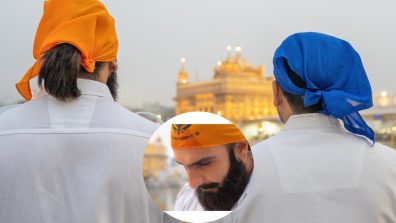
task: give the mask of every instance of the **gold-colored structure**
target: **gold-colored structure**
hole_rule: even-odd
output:
[[[158,172],[162,170],[166,170],[167,166],[167,158],[166,149],[164,146],[160,137],[158,137],[155,141],[154,143],[149,143],[145,149],[143,165],[143,175],[145,178],[150,177],[157,177]]]
[[[222,61],[218,62],[217,66],[214,70],[214,75],[212,80],[201,82],[191,82],[187,71],[183,66],[179,72],[177,80],[177,94],[175,98],[176,104],[176,115],[183,113],[195,111],[202,111],[214,113],[224,117],[239,125],[250,122],[255,122],[265,120],[274,120],[278,118],[276,110],[272,104],[272,83],[273,77],[266,77],[264,73],[264,66],[255,67],[247,62],[241,55],[241,47],[235,47],[236,55],[232,58],[229,51],[228,57]],[[182,62],[186,61],[183,57]]]
[[[368,123],[372,128],[375,133],[376,137],[376,141],[387,145],[396,149],[396,96],[392,95],[388,95],[387,91],[381,91],[380,95],[374,96],[374,106],[367,110],[362,111],[361,113],[363,117]]]

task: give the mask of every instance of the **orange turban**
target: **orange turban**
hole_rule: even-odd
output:
[[[31,67],[16,85],[16,87],[20,93],[25,99],[30,100],[32,96],[29,81],[33,78],[38,75],[42,65],[42,56],[50,49],[60,43],[68,43],[74,46],[80,50],[82,59],[81,64],[90,73],[94,72],[96,61],[105,62],[115,61],[117,56],[118,42],[115,27],[115,22],[112,16],[108,12],[103,4],[97,0],[48,0],[44,2],[44,12],[37,30],[34,44],[33,55],[36,60],[35,64]]]
[[[227,144],[232,143],[238,142],[246,140],[246,139],[239,129],[233,124],[172,124],[171,131],[171,145],[173,149],[186,149],[203,148],[219,146]]]

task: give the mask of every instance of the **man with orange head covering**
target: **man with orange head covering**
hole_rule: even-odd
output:
[[[144,148],[148,139],[157,126],[145,119],[128,111],[117,103],[117,81],[116,77],[118,44],[114,19],[99,0],[49,0],[44,2],[44,12],[36,34],[32,56],[37,60],[16,85],[18,90],[24,98],[30,101],[2,113],[0,117],[0,222],[15,223],[29,222],[34,223],[52,222],[63,223],[96,223],[100,222],[123,223],[154,223],[162,222],[162,213],[152,202],[146,190],[142,175],[141,166]],[[29,81],[37,75],[41,91],[33,98]]]
[[[188,178],[188,182],[180,191],[177,197],[175,207],[175,211],[230,211],[241,203],[247,192],[247,187],[253,168],[253,161],[248,142],[238,128],[232,124],[173,124],[171,131],[171,145],[173,149],[175,161],[185,168]]]

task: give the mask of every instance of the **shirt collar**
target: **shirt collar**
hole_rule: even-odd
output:
[[[89,95],[103,97],[112,100],[114,100],[107,85],[98,81],[91,80],[78,78],[77,81],[77,85],[80,90],[82,96],[83,95]]]
[[[284,131],[291,130],[300,129],[321,128],[341,128],[340,121],[337,119],[331,116],[324,115],[319,113],[310,113],[308,114],[292,115],[287,121],[285,125]]]
[[[107,85],[102,83],[101,82],[87,79],[78,78],[77,81],[77,85],[81,93],[81,95],[89,95],[101,97],[114,101],[114,100],[109,89]],[[44,88],[45,87],[41,87],[40,89],[34,97],[35,98],[43,96],[49,95]]]

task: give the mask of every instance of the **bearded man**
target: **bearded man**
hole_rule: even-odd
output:
[[[182,188],[178,194],[175,206],[175,211],[229,211],[241,204],[248,191],[248,184],[254,167],[249,144],[238,128],[232,124],[173,124],[171,131],[171,144],[173,149],[175,161],[185,168],[188,178],[188,183]]]
[[[33,52],[36,62],[16,85],[21,94],[28,102],[6,111],[0,115],[0,222],[15,223],[29,222],[34,223],[50,222],[65,223],[96,223],[100,222],[123,223],[154,223],[162,222],[162,212],[152,203],[144,184],[141,167],[144,149],[149,137],[158,126],[129,111],[116,102],[117,96],[117,56],[118,44],[114,19],[99,0],[49,0],[44,2],[44,13],[37,31]],[[32,99],[29,81],[37,75],[41,92]]]

